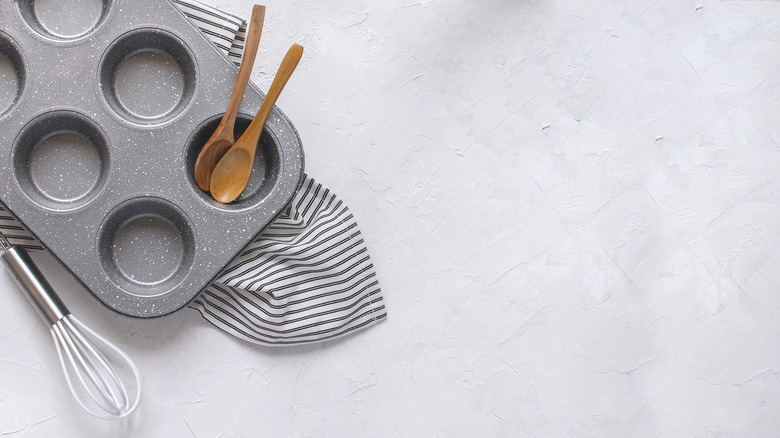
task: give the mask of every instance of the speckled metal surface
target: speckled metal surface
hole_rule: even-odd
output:
[[[184,306],[248,243],[283,209],[298,187],[303,173],[303,148],[293,124],[275,107],[260,141],[253,177],[244,193],[232,205],[219,204],[197,188],[190,174],[198,151],[220,119],[232,91],[237,70],[168,0],[112,0],[78,2],[85,11],[68,11],[68,15],[80,17],[81,22],[63,18],[60,12],[44,9],[57,3],[0,0],[0,72],[4,77],[0,106],[0,198],[101,302],[121,313],[142,318],[164,315]],[[243,102],[237,132],[243,131],[262,102],[263,94],[251,83]]]

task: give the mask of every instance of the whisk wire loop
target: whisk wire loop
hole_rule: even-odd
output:
[[[117,407],[120,412],[122,407],[129,404],[127,393],[116,371],[110,363],[100,351],[94,348],[92,344],[84,335],[70,320],[70,318],[66,318],[61,321],[72,331],[72,334],[76,337],[72,339],[81,356],[87,359],[89,367],[84,367],[88,371],[92,383],[98,387],[99,392],[106,400],[110,397],[112,404]],[[94,378],[96,374],[99,380]],[[83,361],[81,363],[85,365]]]
[[[141,395],[141,380],[139,371],[130,357],[115,345],[82,323],[72,315],[30,257],[22,247],[10,245],[0,231],[0,247],[5,251],[0,254],[0,262],[4,265],[43,320],[50,324],[50,331],[53,338],[68,386],[79,405],[89,413],[99,418],[108,419],[116,419],[124,417],[133,412],[139,403]],[[119,359],[123,365],[120,369],[126,374],[132,373],[131,389],[136,393],[132,402],[125,381],[112,363],[112,359]]]
[[[55,325],[50,328],[52,333],[66,380],[70,390],[81,407],[91,414],[101,418],[113,418],[113,416],[118,414],[119,410],[111,405],[104,402],[103,399],[93,394],[90,387],[85,381],[82,373],[74,372],[79,366],[70,346],[68,345],[67,336],[63,334],[62,327]],[[79,395],[75,384],[71,375],[73,373],[96,405],[109,415],[100,414],[95,410],[87,406]]]
[[[141,390],[140,374],[128,356],[109,341],[96,333],[73,316],[69,315],[52,326],[52,332],[68,386],[81,407],[94,416],[106,419],[118,419],[130,414],[140,402]],[[126,387],[112,363],[95,346],[87,335],[91,336],[104,347],[114,352],[131,370],[135,383],[135,399],[131,402]],[[79,395],[78,384],[98,409],[85,403],[85,397]]]

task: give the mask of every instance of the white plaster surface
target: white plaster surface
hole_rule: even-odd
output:
[[[190,308],[156,320],[132,320],[106,310],[48,259],[39,257],[74,314],[121,345],[136,359],[146,383],[140,411],[122,422],[99,421],[81,412],[67,393],[48,331],[3,271],[0,278],[0,437],[494,436],[549,437],[774,437],[780,431],[780,1],[651,0],[332,1],[270,0],[254,80],[265,90],[288,46],[296,41],[306,48],[303,60],[278,103],[299,129],[307,152],[307,171],[341,196],[357,218],[379,274],[389,312],[387,322],[339,341],[282,349],[262,348],[237,341],[208,325]],[[203,0],[248,18],[250,0]]]

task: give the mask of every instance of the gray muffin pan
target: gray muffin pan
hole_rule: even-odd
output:
[[[303,177],[302,144],[292,123],[275,107],[260,140],[253,175],[246,190],[233,204],[220,204],[196,187],[191,173],[198,153],[221,119],[237,76],[237,68],[167,0],[0,0],[0,199],[96,297],[110,308],[129,316],[150,317],[165,315],[184,306],[197,295],[233,257],[269,224],[292,198]],[[236,135],[243,133],[265,96],[250,83],[236,127]]]

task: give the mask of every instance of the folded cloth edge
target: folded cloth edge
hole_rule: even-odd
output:
[[[258,238],[245,248],[189,306],[199,311],[205,319],[222,330],[247,341],[265,345],[284,345],[308,343],[336,338],[381,321],[387,316],[381,289],[364,241],[355,221],[347,206],[331,192],[313,179],[306,176],[301,188],[284,211]]]

